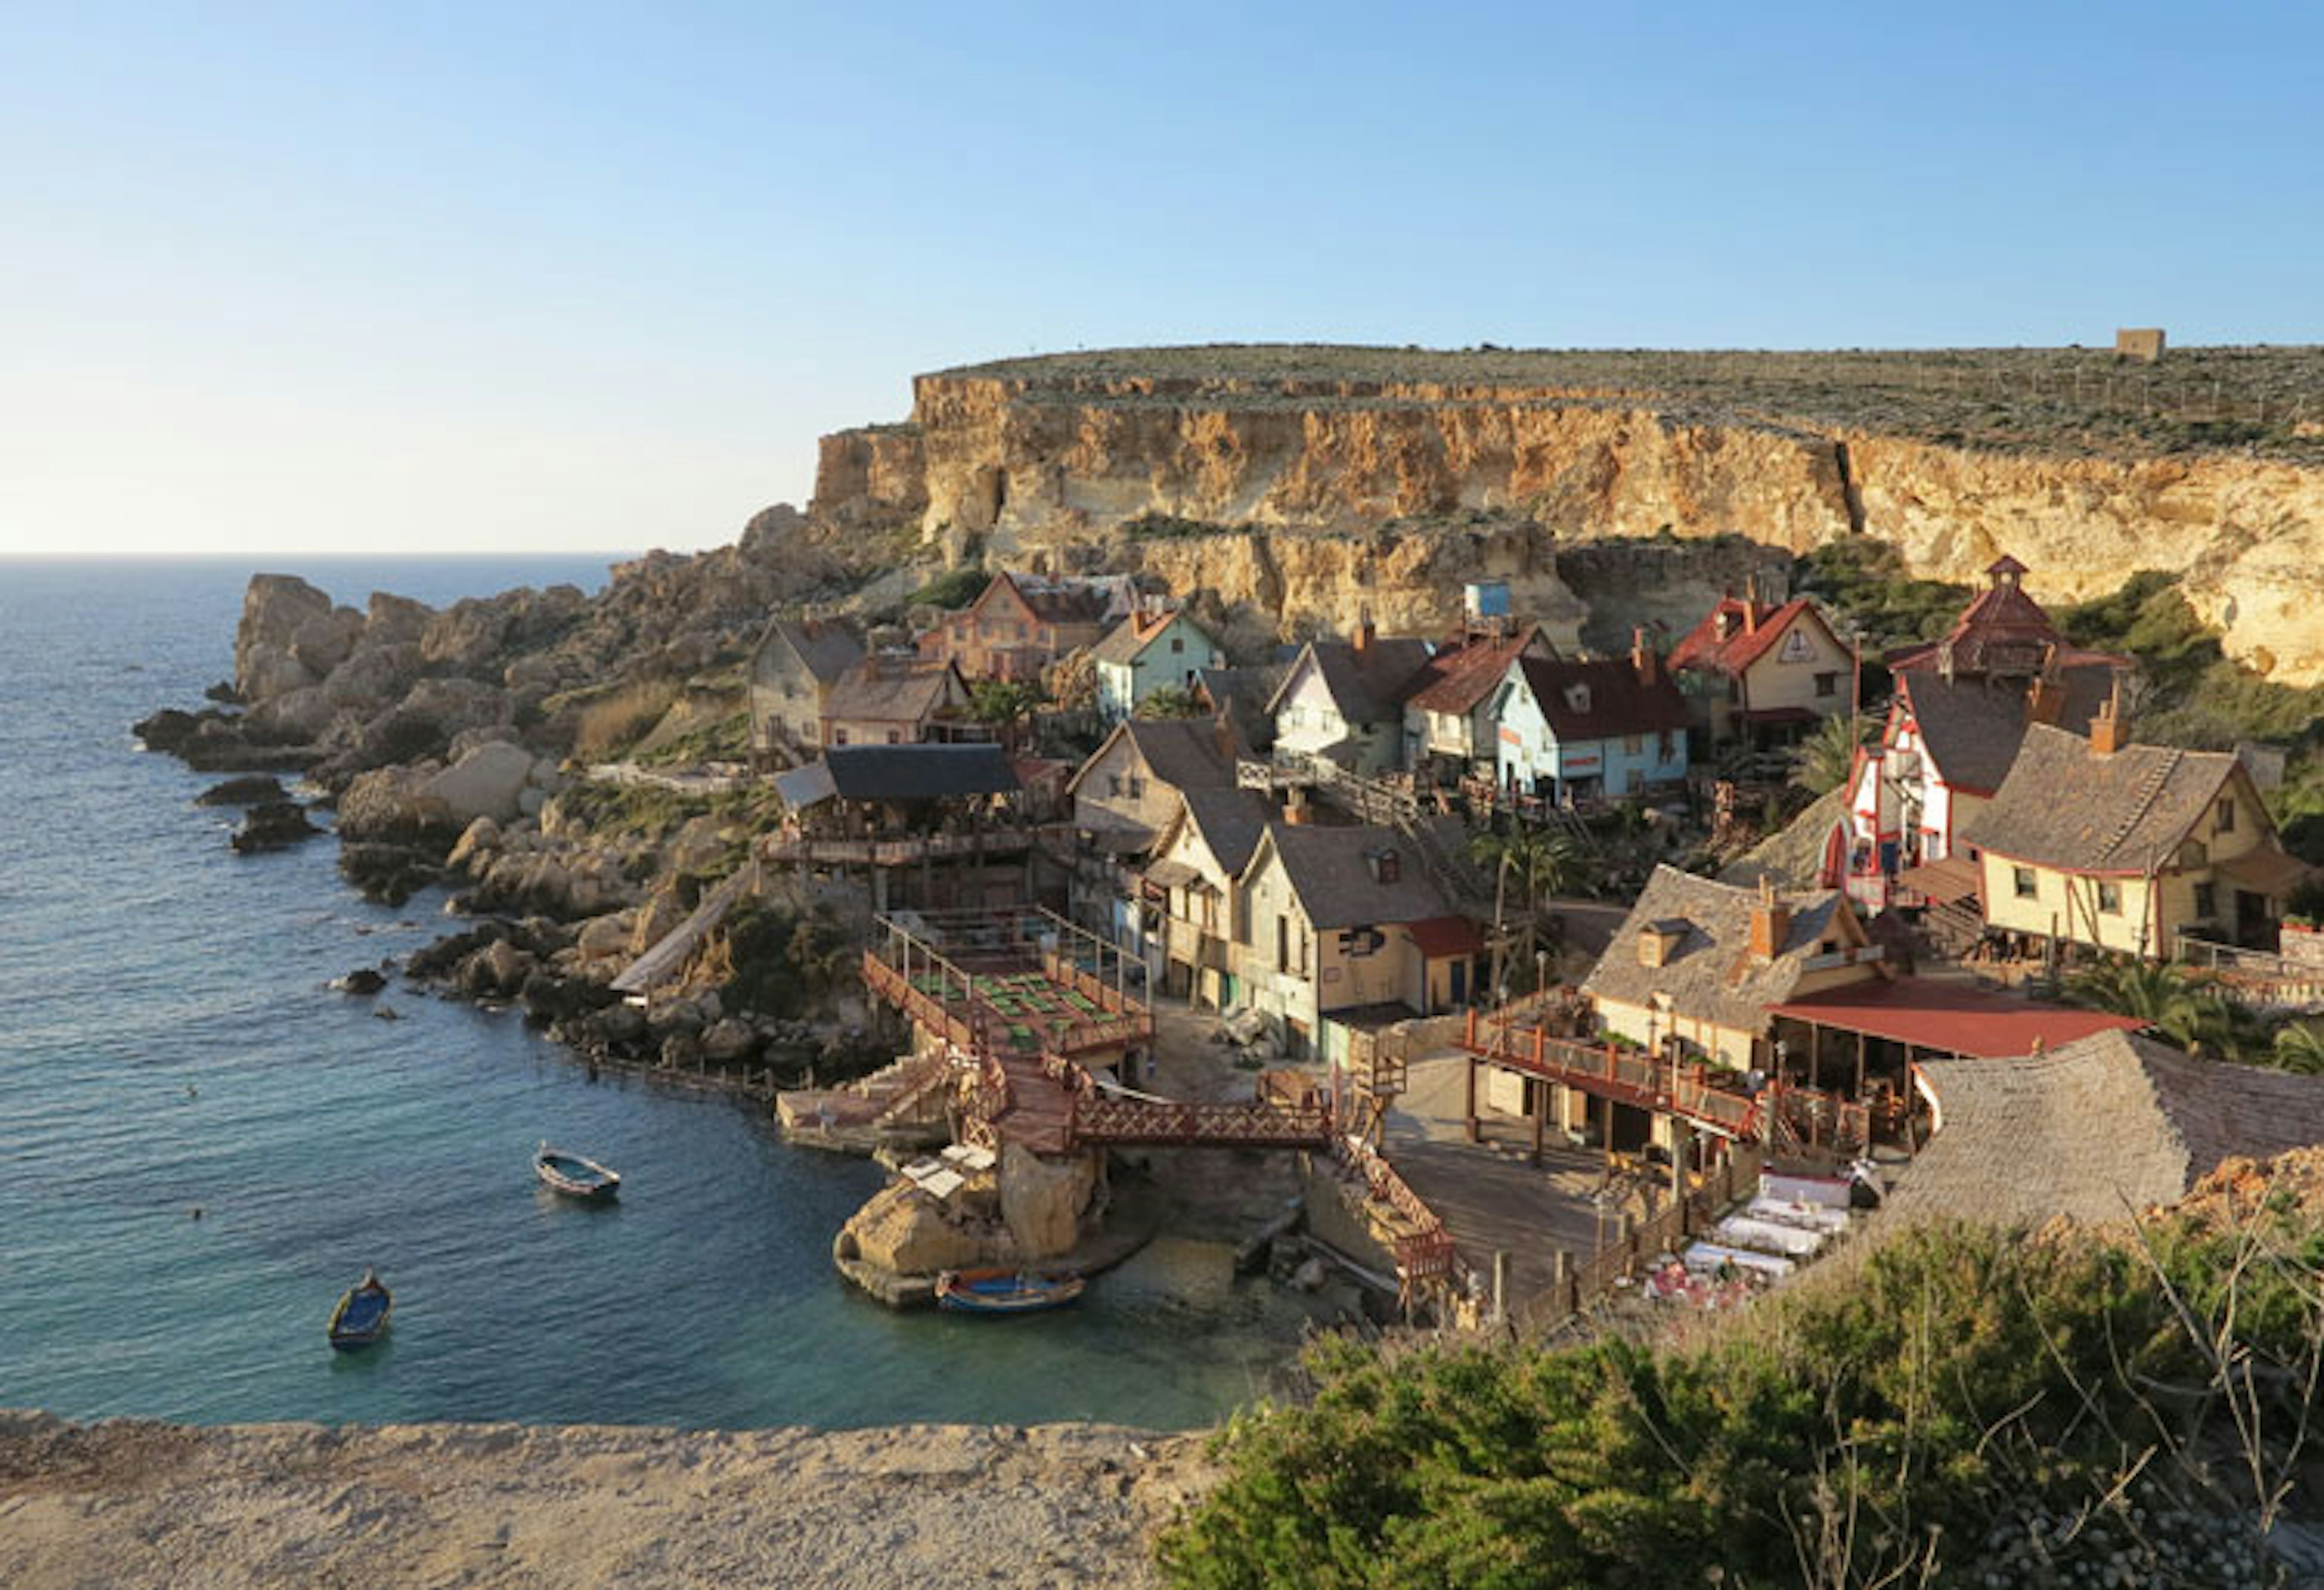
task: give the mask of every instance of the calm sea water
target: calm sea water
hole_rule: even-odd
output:
[[[1004,1323],[890,1313],[844,1286],[827,1258],[836,1227],[882,1180],[869,1163],[788,1148],[753,1112],[586,1075],[518,1021],[390,986],[395,1022],[324,986],[331,976],[426,942],[441,926],[434,896],[393,911],[369,906],[338,883],[329,840],[270,856],[235,857],[226,844],[235,813],[191,804],[209,779],[136,747],[128,725],[228,675],[244,564],[0,562],[0,1406],[204,1421],[475,1419],[840,1427],[898,1421],[1105,1419],[1169,1428],[1204,1422],[1253,1394],[1296,1343],[1302,1316],[1267,1288],[1230,1282],[1216,1250],[1164,1243],[1097,1283],[1079,1310]],[[521,584],[603,583],[603,561],[306,562],[298,569],[344,602],[385,588],[438,603]],[[333,1355],[322,1328],[335,1297],[369,1264],[397,1291],[392,1341],[362,1356]],[[529,1153],[541,1137],[597,1154],[625,1173],[618,1207],[577,1208],[535,1188]]]

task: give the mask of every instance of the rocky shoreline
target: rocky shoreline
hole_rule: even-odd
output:
[[[78,1426],[42,1414],[0,1412],[0,1582],[23,1590],[105,1585],[125,1590],[199,1584],[210,1590],[301,1590],[318,1585],[619,1585],[629,1590],[797,1585],[859,1590],[917,1583],[1017,1587],[1153,1585],[1149,1537],[1208,1482],[1201,1437],[1160,1437],[1111,1426],[912,1426],[849,1431],[698,1431],[608,1426],[395,1425],[362,1428],[281,1424],[201,1428],[128,1419]]]

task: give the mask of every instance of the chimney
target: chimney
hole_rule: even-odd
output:
[[[1353,639],[1353,649],[1360,653],[1367,651],[1375,637],[1375,625],[1370,607],[1366,605],[1360,609],[1359,620]]]
[[[1755,634],[1758,622],[1760,600],[1757,577],[1755,571],[1747,578],[1745,596],[1743,603],[1743,627],[1746,634]]]
[[[2062,685],[2045,671],[2036,676],[2028,689],[2025,710],[2027,723],[2057,726],[2061,715],[2065,693]]]
[[[1307,803],[1306,791],[1301,786],[1294,785],[1286,789],[1282,819],[1287,824],[1297,826],[1308,825],[1312,820],[1312,814]]]
[[[1643,686],[1651,687],[1657,682],[1660,671],[1660,661],[1656,652],[1649,643],[1646,628],[1642,625],[1634,627],[1631,660],[1638,679]]]
[[[2090,726],[2089,740],[2092,753],[2102,757],[2112,755],[2128,743],[2128,731],[2122,716],[2122,679],[2119,670],[2115,675],[2109,698],[2101,706]]]
[[[1750,912],[1748,949],[1753,960],[1764,963],[1773,961],[1781,954],[1791,925],[1789,909],[1779,901],[1764,874],[1760,877],[1758,897]]]

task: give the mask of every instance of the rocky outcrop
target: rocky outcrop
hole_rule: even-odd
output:
[[[1373,373],[1360,379],[1266,373],[1270,350],[1204,349],[1205,374],[1163,349],[1142,370],[1138,352],[945,372],[917,379],[910,428],[846,432],[824,440],[815,508],[833,523],[918,523],[931,546],[979,537],[991,557],[1022,563],[1063,559],[1148,513],[1253,529],[1242,544],[1200,540],[1137,548],[1137,559],[1165,579],[1214,569],[1226,600],[1271,615],[1279,633],[1349,623],[1347,577],[1383,576],[1378,602],[1400,624],[1434,620],[1426,584],[1468,564],[1466,552],[1420,573],[1439,553],[1354,550],[1315,535],[1382,530],[1423,542],[1459,540],[1470,515],[1545,526],[1561,550],[1582,539],[1736,532],[1793,554],[1858,532],[1896,542],[1912,574],[1968,583],[2003,549],[2034,568],[2043,596],[2067,600],[2114,588],[2138,569],[2171,570],[2238,659],[2287,683],[2324,681],[2324,627],[2304,621],[2324,596],[2324,469],[2215,451],[2138,458],[1977,448],[1766,410],[1711,407],[1702,396],[1570,388],[1512,380],[1399,379]],[[1443,367],[1445,356],[1415,356],[1415,369]],[[1536,546],[1528,568],[1550,567]]]
[[[262,800],[251,805],[229,843],[236,853],[250,854],[285,848],[322,833],[309,819],[304,808],[290,800]]]

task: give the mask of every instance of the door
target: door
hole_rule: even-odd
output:
[[[1455,960],[1451,964],[1449,984],[1450,1003],[1456,1007],[1466,1004],[1468,997],[1469,964],[1464,960]]]
[[[2241,946],[2273,948],[2273,941],[2271,936],[2272,922],[2267,911],[2267,897],[2257,892],[2238,889],[2236,892],[2236,940]]]

